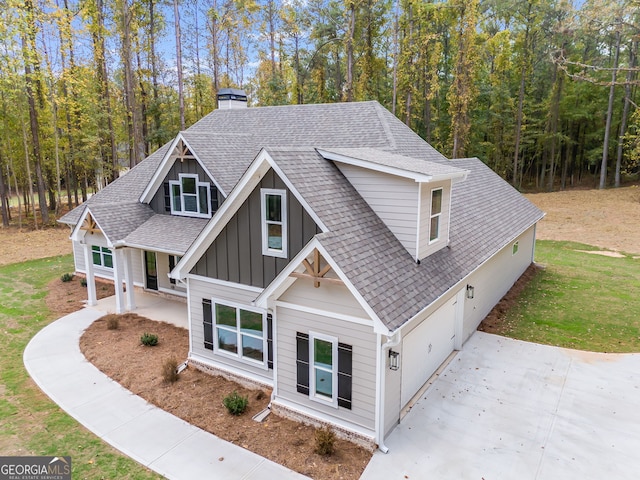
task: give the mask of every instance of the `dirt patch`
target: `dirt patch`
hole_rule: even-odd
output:
[[[358,479],[369,461],[372,453],[347,441],[336,440],[336,454],[327,458],[314,453],[314,428],[271,414],[260,424],[251,418],[268,406],[271,392],[267,390],[250,390],[219,376],[209,375],[189,367],[179,375],[179,380],[173,384],[164,382],[162,372],[163,363],[172,358],[182,363],[186,358],[189,346],[187,330],[165,323],[153,321],[134,314],[117,315],[119,326],[118,330],[108,330],[107,325],[109,317],[103,317],[92,324],[81,338],[80,347],[86,358],[107,375],[151,403],[210,433],[315,479]],[[239,416],[230,415],[223,404],[223,399],[234,391],[249,399],[247,412]],[[139,341],[144,332],[158,335],[158,346],[144,347]]]
[[[538,239],[553,240],[575,241],[607,249],[640,255],[640,224],[637,220],[640,216],[640,186],[634,185],[616,189],[594,190],[571,190],[547,193],[525,194],[526,197],[548,215],[538,224],[536,234]]]
[[[34,259],[45,258],[72,253],[72,245],[69,239],[70,231],[69,226],[61,226],[57,227],[49,227],[39,230],[19,229],[15,227],[0,228],[0,266]]]
[[[83,277],[76,275],[68,282],[63,282],[59,277],[48,284],[49,293],[46,298],[47,307],[53,312],[60,317],[78,310],[84,306],[84,303],[87,299],[87,287],[82,285]],[[97,298],[100,299],[115,295],[115,289],[113,283],[96,278],[96,290]]]

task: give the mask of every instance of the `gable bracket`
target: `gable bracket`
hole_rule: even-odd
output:
[[[88,213],[83,222],[80,228],[82,230],[84,230],[92,234],[96,232],[100,232],[101,231],[99,227],[95,221],[90,213]]]
[[[322,257],[318,249],[313,249],[313,265],[306,258],[302,260],[302,264],[304,265],[306,273],[294,272],[290,274],[291,277],[307,279],[313,280],[315,288],[319,288],[322,283],[331,283],[340,285],[344,285],[343,281],[337,278],[328,278],[324,276],[331,270],[331,266],[327,263],[324,267],[321,268]]]

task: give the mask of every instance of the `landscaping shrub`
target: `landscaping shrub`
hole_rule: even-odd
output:
[[[315,429],[315,447],[314,451],[319,455],[326,456],[332,455],[335,451],[335,434],[331,428],[327,427],[324,427]]]
[[[231,414],[237,416],[242,414],[246,409],[248,405],[248,397],[246,396],[244,397],[238,394],[236,390],[223,399],[223,404]]]
[[[82,278],[81,281],[81,286],[83,287],[87,287],[87,282],[86,278]]]
[[[62,282],[66,283],[72,281],[72,280],[74,276],[72,273],[65,273],[60,277]]]
[[[147,346],[156,346],[158,343],[158,336],[154,334],[146,333],[146,332],[141,336],[140,340],[141,344]]]
[[[178,362],[175,358],[171,357],[165,360],[162,366],[162,376],[165,383],[173,383],[177,381],[179,376],[177,372]]]
[[[111,315],[107,319],[107,329],[110,330],[115,330],[119,329],[119,318],[116,316]]]

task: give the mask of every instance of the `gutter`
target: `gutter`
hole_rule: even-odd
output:
[[[388,447],[384,444],[384,417],[385,405],[384,398],[385,394],[386,366],[386,352],[390,349],[400,344],[402,337],[401,331],[399,328],[391,337],[387,336],[387,341],[380,346],[381,334],[377,334],[379,348],[377,349],[378,359],[378,373],[377,390],[378,400],[376,403],[376,418],[377,422],[376,435],[376,441],[378,445],[378,449],[385,454],[389,451]]]

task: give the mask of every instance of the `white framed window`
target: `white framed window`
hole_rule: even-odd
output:
[[[197,174],[179,174],[179,180],[173,180],[169,181],[170,195],[170,209],[172,214],[177,215],[205,218],[211,218],[211,191],[209,182],[199,182]]]
[[[442,211],[442,206],[443,188],[438,188],[431,191],[431,201],[430,220],[430,224],[429,243],[432,243],[436,241],[440,238],[440,223]]]
[[[263,255],[285,258],[287,257],[287,221],[286,190],[268,189],[261,189],[261,208],[262,230],[262,251]]]
[[[215,337],[214,346],[214,352],[234,357],[245,362],[260,365],[267,370],[267,316],[263,311],[213,299],[213,317]]]
[[[310,360],[309,364],[310,372],[310,388],[309,395],[312,400],[328,403],[336,408],[338,404],[338,339],[327,335],[311,332],[310,331],[309,336]]]
[[[512,255],[516,255],[519,249],[519,242],[517,241],[513,243],[512,248]]]
[[[102,247],[93,245],[92,248],[92,261],[94,265],[103,267],[108,268],[113,268],[113,255],[110,249],[106,247]]]

